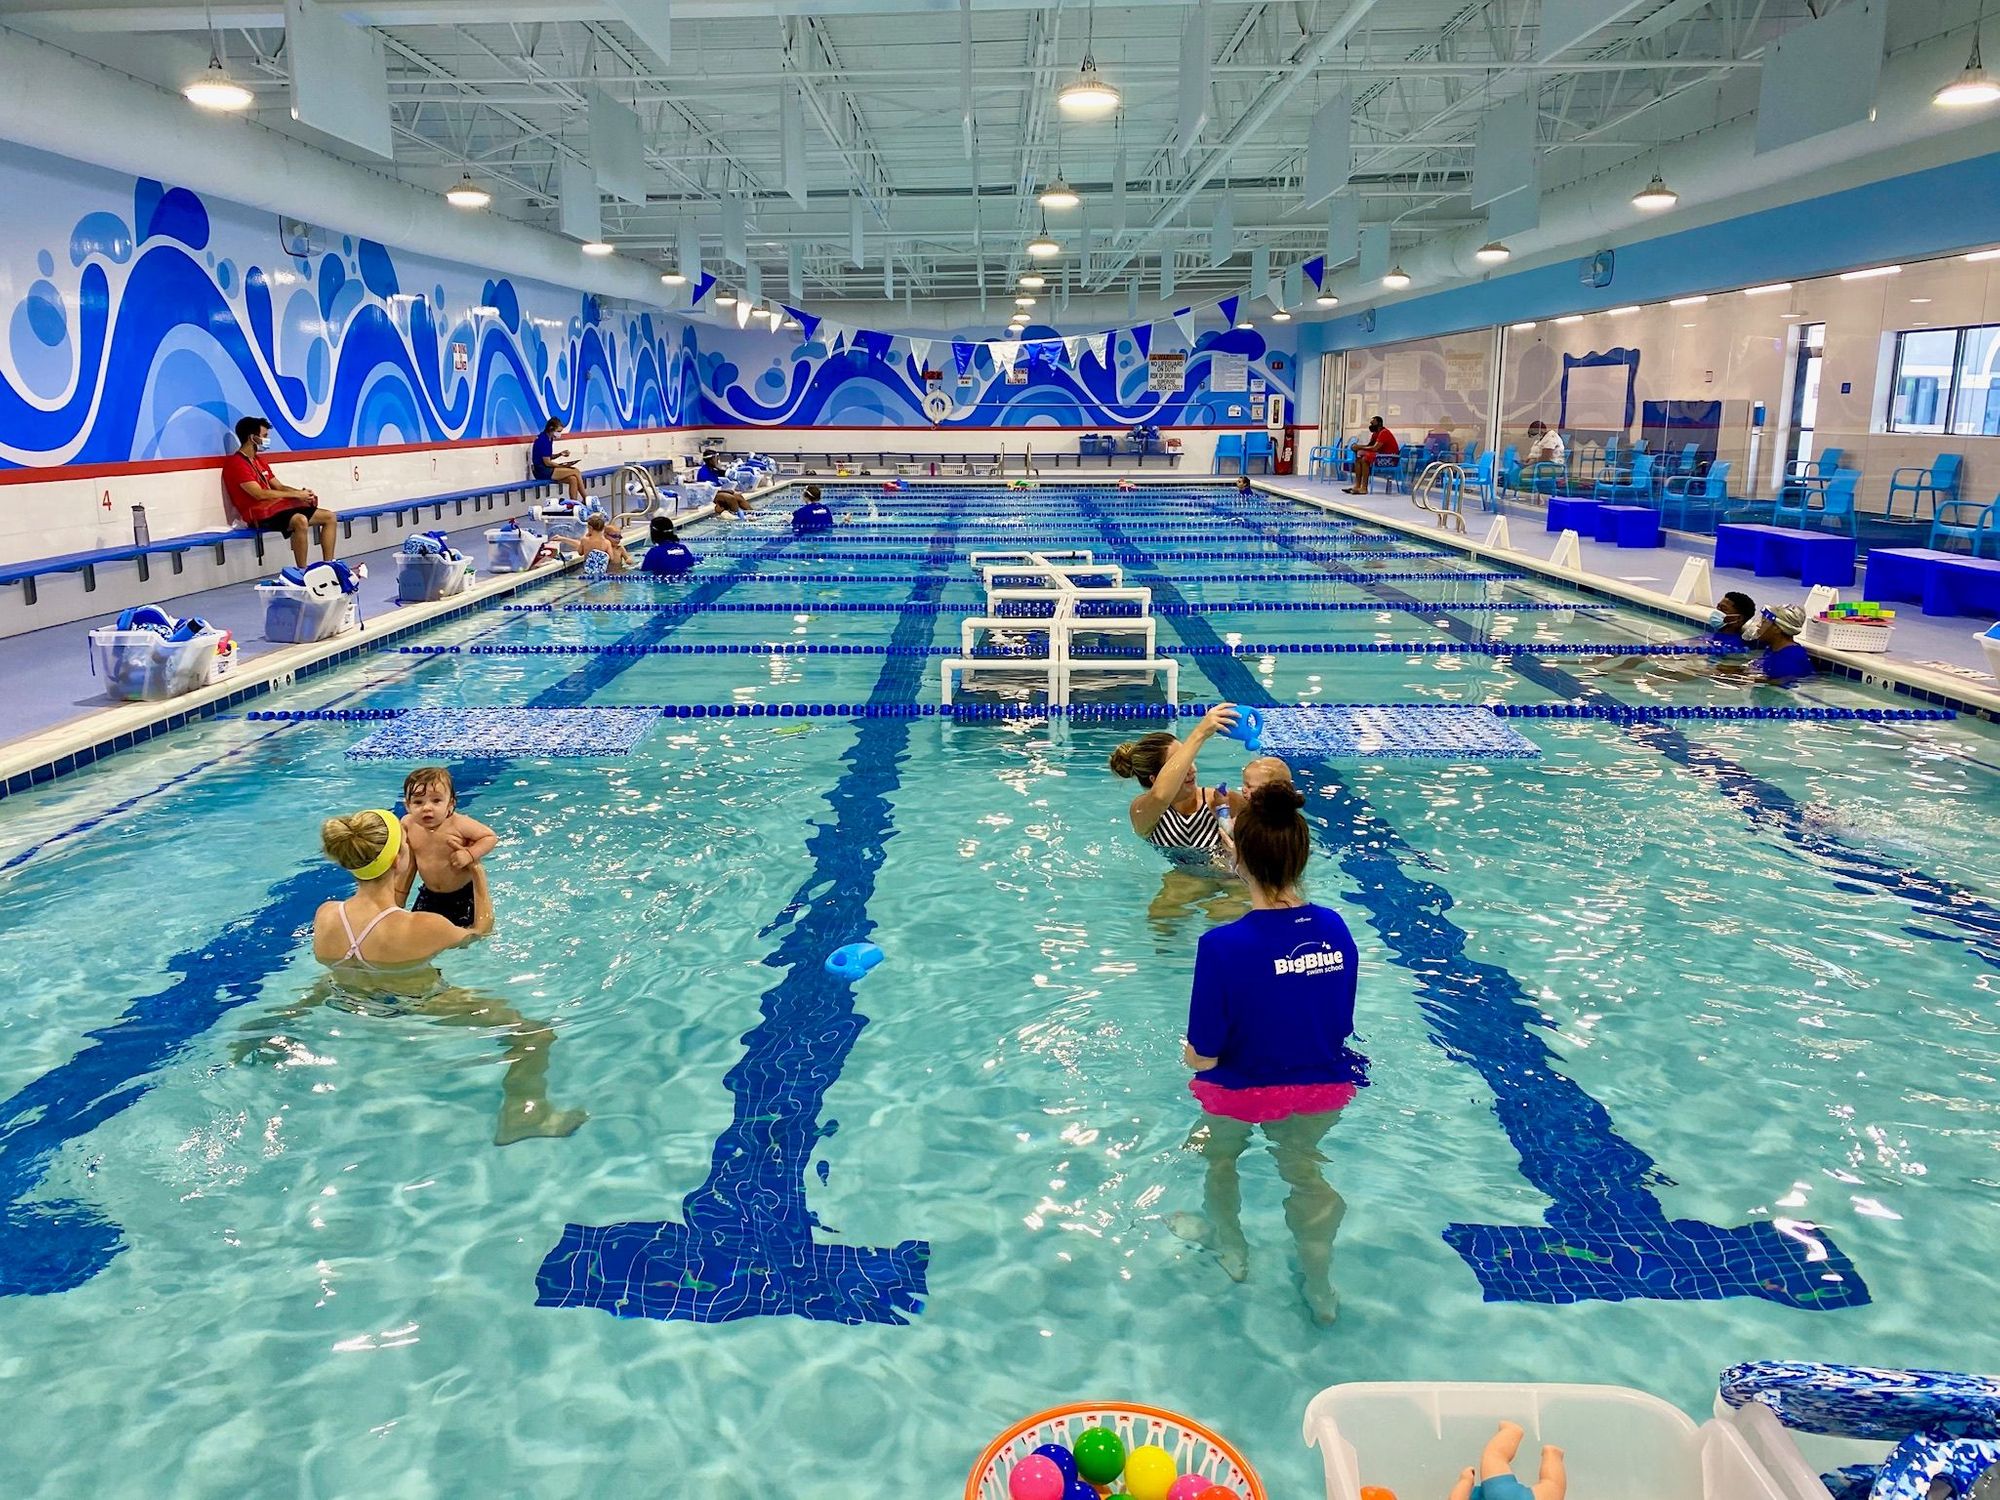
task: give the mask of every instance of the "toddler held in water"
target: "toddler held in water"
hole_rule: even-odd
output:
[[[1503,1421],[1483,1450],[1478,1469],[1466,1468],[1460,1473],[1449,1500],[1501,1500],[1565,1500],[1566,1474],[1563,1450],[1547,1443],[1542,1448],[1538,1478],[1532,1488],[1520,1482],[1511,1471],[1513,1462],[1525,1432],[1519,1424]]]
[[[1243,769],[1240,789],[1225,790],[1229,814],[1234,817],[1240,814],[1251,796],[1259,787],[1275,784],[1292,785],[1293,779],[1289,765],[1281,758],[1274,756],[1260,756],[1249,761]]]
[[[434,912],[462,927],[471,928],[473,907],[472,868],[498,845],[497,835],[489,827],[458,812],[450,773],[445,767],[424,767],[412,772],[405,781],[403,830],[422,883],[412,910]]]

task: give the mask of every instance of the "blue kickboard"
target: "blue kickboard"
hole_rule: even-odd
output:
[[[630,708],[521,709],[517,708],[410,709],[375,730],[347,750],[348,759],[446,761],[551,757],[607,757],[627,755],[659,720],[657,710]]]
[[[1433,707],[1263,707],[1262,753],[1370,759],[1416,758],[1450,760],[1536,759],[1542,754],[1538,747],[1484,707],[1444,705]]]

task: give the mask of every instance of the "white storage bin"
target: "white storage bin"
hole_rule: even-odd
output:
[[[265,582],[257,585],[257,592],[264,605],[264,638],[269,641],[295,643],[323,640],[356,629],[358,624],[357,595],[341,592],[314,598],[303,585],[281,582]]]
[[[461,557],[453,559],[438,555],[405,553],[398,556],[397,585],[397,600],[404,603],[433,601],[453,596],[468,587],[472,574],[472,560]]]
[[[535,533],[519,528],[501,527],[486,529],[483,536],[488,548],[488,572],[494,574],[527,571],[544,538]]]
[[[1461,1383],[1366,1383],[1331,1387],[1312,1399],[1304,1418],[1305,1441],[1322,1452],[1329,1500],[1358,1500],[1363,1485],[1388,1487],[1404,1500],[1435,1500],[1449,1494],[1458,1473],[1476,1462],[1500,1420],[1518,1422],[1526,1431],[1514,1472],[1532,1485],[1544,1441],[1564,1448],[1571,1492],[1599,1500],[1812,1500],[1781,1485],[1730,1423],[1715,1420],[1698,1427],[1685,1413],[1648,1393],[1612,1386]]]
[[[1888,651],[1894,628],[1893,624],[1868,625],[1842,621],[1830,621],[1814,618],[1807,621],[1798,639],[1807,646],[1858,653],[1881,653]]]
[[[578,540],[583,534],[586,524],[584,511],[558,507],[538,507],[532,513],[544,533],[550,537],[561,536]]]
[[[140,701],[155,701],[179,696],[218,681],[233,669],[237,653],[217,651],[225,636],[219,631],[206,632],[184,642],[171,642],[155,631],[143,629],[122,630],[109,625],[88,632],[93,671],[113,698]]]

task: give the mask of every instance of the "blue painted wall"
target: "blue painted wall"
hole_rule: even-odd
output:
[[[0,308],[6,309],[6,360],[0,363],[0,467],[32,468],[215,456],[235,444],[229,428],[246,411],[268,415],[285,450],[306,451],[517,436],[533,431],[553,412],[583,430],[676,425],[694,406],[695,332],[679,319],[611,312],[577,291],[505,278],[342,235],[336,226],[313,234],[309,247],[282,244],[276,216],[0,144]]]
[[[1300,333],[1301,359],[1335,351],[1772,281],[1795,280],[1877,263],[1925,257],[2000,243],[2000,154],[1993,154],[1618,247],[1614,280],[1605,290],[1586,287],[1580,280],[1581,257],[1378,307],[1374,331],[1364,333],[1359,314],[1306,325]]]
[[[1296,394],[1294,354],[1253,329],[1201,332],[1188,355],[1182,392],[1156,395],[1147,390],[1147,347],[1164,352],[1182,347],[1171,325],[1160,325],[1151,344],[1126,330],[1113,335],[1107,369],[1086,351],[1076,359],[1022,356],[1027,382],[1012,384],[983,344],[976,344],[962,384],[950,340],[937,340],[927,355],[930,368],[941,372],[953,409],[934,425],[924,413],[922,371],[905,352],[885,357],[878,344],[820,330],[814,338],[735,329],[703,330],[699,363],[704,422],[721,426],[1008,427],[1100,427],[1112,431],[1144,422],[1179,427],[1262,423],[1251,407],[1257,381],[1290,399]],[[1220,352],[1245,354],[1249,360],[1250,392],[1211,390],[1212,355]],[[1030,327],[1026,340],[1055,341],[1056,329]]]

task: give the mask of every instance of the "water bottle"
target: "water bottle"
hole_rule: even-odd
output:
[[[150,535],[148,522],[144,505],[134,504],[131,508],[134,545],[142,547],[150,545]]]

